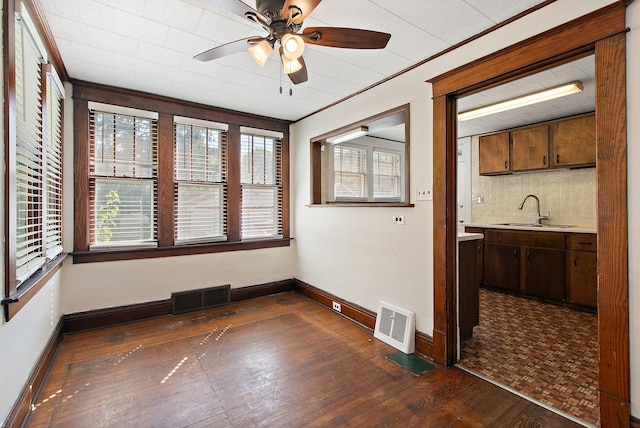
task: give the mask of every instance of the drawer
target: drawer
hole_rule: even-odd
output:
[[[590,251],[597,252],[597,234],[575,234],[571,233],[567,235],[567,249],[572,249],[586,251]]]
[[[565,239],[564,234],[559,232],[517,231],[501,229],[485,229],[485,242],[492,242],[504,244],[532,247],[550,248],[565,249]]]

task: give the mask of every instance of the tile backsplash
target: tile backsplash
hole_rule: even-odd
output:
[[[472,223],[479,224],[509,222],[536,222],[536,201],[532,198],[528,199],[521,211],[516,208],[528,194],[535,194],[540,200],[541,215],[550,215],[547,223],[558,224],[569,224],[584,227],[596,227],[596,167],[568,170],[563,170],[513,174],[500,176],[480,176],[478,170],[478,139],[473,137],[471,146],[472,170],[471,176],[472,186]],[[477,203],[480,196],[484,203]]]

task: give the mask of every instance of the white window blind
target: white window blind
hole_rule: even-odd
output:
[[[16,176],[16,192],[15,196],[16,206],[16,278],[18,285],[28,278],[45,263],[44,244],[44,196],[42,186],[44,180],[43,165],[44,149],[42,135],[42,102],[41,55],[23,20],[18,16],[16,20],[16,44],[15,48],[16,66],[16,156],[15,160]]]
[[[281,164],[282,150],[281,140],[270,136],[242,133],[240,142],[241,156],[241,185],[242,189],[241,222],[241,239],[254,239],[278,237],[283,235],[282,202],[283,197]]]
[[[387,151],[380,149],[373,149],[373,195],[374,199],[378,200],[382,199],[387,200],[399,201],[401,196],[401,157],[399,153],[395,152]]]
[[[62,252],[62,149],[62,134],[63,100],[64,96],[62,86],[53,68],[48,65],[47,74],[47,103],[45,124],[46,134],[46,217],[45,230],[47,259],[53,259]]]
[[[368,154],[366,148],[337,145],[333,147],[334,171],[334,195],[336,200],[346,199],[367,200],[369,189],[367,177],[368,165]]]
[[[175,187],[174,191],[175,227],[175,244],[226,240],[226,203],[227,199],[226,168],[226,138],[227,134],[224,130],[186,123],[175,123],[175,166],[174,171]]]
[[[157,120],[148,118],[110,112],[90,110],[90,250],[153,246],[157,244]]]

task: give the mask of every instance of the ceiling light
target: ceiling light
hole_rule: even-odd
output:
[[[360,126],[359,128],[350,130],[340,134],[327,138],[326,142],[330,144],[337,144],[355,139],[364,136],[368,134],[369,130],[367,126]]]
[[[256,63],[263,67],[266,61],[273,50],[273,48],[267,40],[263,40],[258,43],[254,44],[248,48],[249,53]]]
[[[579,80],[566,84],[515,98],[468,111],[462,112],[458,114],[458,121],[464,121],[481,117],[518,108],[549,100],[580,92],[583,90],[583,85]]]
[[[295,73],[296,72],[302,69],[302,63],[297,59],[291,59],[287,58],[283,53],[281,57],[283,65],[283,69],[284,73],[289,74]]]
[[[298,59],[304,51],[305,45],[303,39],[299,35],[295,34],[288,33],[281,37],[281,44],[283,48],[283,52],[286,57],[292,60]]]

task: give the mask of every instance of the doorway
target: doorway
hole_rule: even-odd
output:
[[[433,338],[435,360],[446,365],[452,365],[456,356],[457,329],[455,293],[456,287],[456,241],[457,237],[456,210],[456,98],[488,88],[594,53],[596,64],[597,157],[598,161],[597,185],[599,198],[597,203],[598,261],[598,323],[600,420],[603,426],[613,426],[628,423],[630,419],[629,370],[628,240],[626,188],[627,171],[626,144],[626,73],[625,4],[615,3],[606,7],[429,81],[433,85],[434,165],[434,247],[434,286],[435,318]]]

